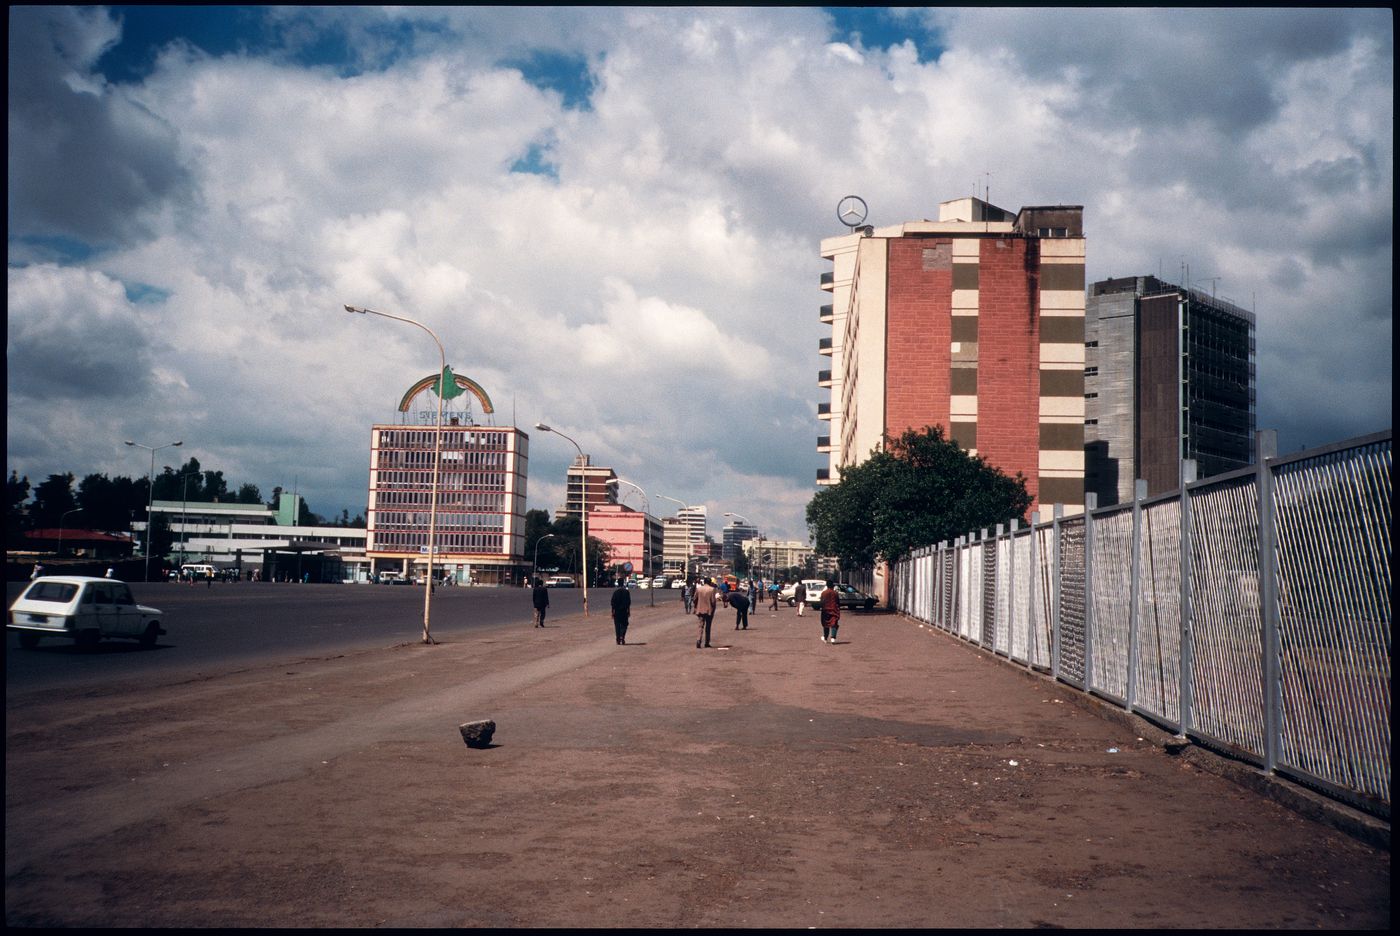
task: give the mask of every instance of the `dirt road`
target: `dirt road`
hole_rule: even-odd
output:
[[[696,651],[693,624],[672,608],[637,608],[625,648],[602,615],[432,647],[412,644],[149,687],[19,693],[7,699],[6,925],[183,926],[1114,927],[1387,928],[1390,918],[1390,855],[1165,752],[1149,731],[1095,715],[1066,688],[1029,678],[955,640],[893,615],[848,615],[838,646],[819,643],[817,623],[790,610],[755,612],[750,630],[736,633],[725,614],[716,626],[719,649]],[[498,722],[492,749],[466,748],[456,726],[483,717]]]

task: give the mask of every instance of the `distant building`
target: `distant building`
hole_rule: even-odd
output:
[[[634,572],[647,575],[659,574],[663,565],[663,542],[662,523],[652,516],[620,504],[606,504],[595,508],[589,514],[588,526],[589,536],[609,544],[611,557],[610,564],[615,567],[631,562]]]
[[[707,526],[707,507],[703,505],[687,506],[680,510],[677,515],[689,527],[692,543],[697,545],[705,543],[708,535]]]
[[[1253,464],[1256,417],[1255,315],[1225,300],[1146,276],[1103,280],[1092,285],[1085,312],[1085,422],[1086,488],[1096,493],[1100,506],[1131,501],[1135,478],[1147,481],[1149,495],[1179,488],[1181,459],[1196,459],[1200,478]]]
[[[722,559],[732,562],[739,556],[742,550],[742,545],[745,540],[756,538],[759,532],[758,528],[752,524],[733,520],[722,529]]]
[[[365,554],[367,531],[363,528],[299,524],[303,498],[296,494],[284,492],[278,495],[276,505],[155,500],[150,508],[153,517],[164,517],[173,540],[167,560],[175,566],[185,563],[209,563],[223,570],[234,570],[242,577],[256,569],[263,580],[298,579],[309,574],[314,582],[332,582],[368,580],[369,562]],[[145,522],[137,522],[133,528],[144,532]]]
[[[610,483],[616,480],[617,476],[613,468],[591,465],[590,456],[585,454],[575,459],[566,472],[566,504],[556,510],[555,516],[556,520],[568,517],[580,517],[585,507],[590,512],[598,507],[617,503],[617,487]]]
[[[817,484],[839,483],[842,469],[863,462],[890,437],[941,424],[949,437],[1010,475],[1023,473],[1035,508],[1060,502],[1071,512],[1082,510],[1084,485],[1084,333],[1085,243],[1082,206],[1024,207],[1014,214],[975,197],[941,203],[937,221],[919,220],[886,227],[868,227],[821,241],[821,256],[833,262],[833,270],[822,275],[821,287],[831,293],[831,303],[820,308],[821,321],[832,324],[832,337],[821,339],[818,350],[832,362],[818,374],[818,386],[828,389],[827,402],[818,404],[818,418],[829,423],[829,433],[817,437],[817,451],[828,454],[828,466],[818,471]]]
[[[663,537],[663,556],[664,570],[668,572],[684,573],[688,556],[692,558],[694,554],[689,548],[691,528],[683,519],[671,517],[662,519]]]
[[[764,539],[751,539],[744,542],[741,547],[745,555],[755,556],[769,574],[775,569],[780,573],[792,567],[804,567],[813,556],[814,550],[811,545],[798,541],[776,541]]]

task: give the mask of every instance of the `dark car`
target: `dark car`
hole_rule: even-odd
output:
[[[860,591],[849,585],[838,583],[835,587],[839,606],[843,610],[872,610],[877,603],[877,599]],[[808,591],[808,602],[814,607],[820,607],[820,599],[823,590],[815,593]]]

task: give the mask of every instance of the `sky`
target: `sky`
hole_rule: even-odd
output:
[[[450,366],[485,387],[496,413],[473,416],[530,432],[528,507],[555,510],[575,448],[563,436],[530,428],[546,422],[645,492],[653,514],[670,515],[674,499],[707,506],[714,537],[731,511],[778,539],[807,539],[804,508],[815,492],[820,368],[822,239],[846,232],[834,213],[842,195],[860,194],[876,227],[937,216],[939,202],[985,192],[999,206],[1083,204],[1089,280],[1140,274],[1184,280],[1257,312],[1258,426],[1277,429],[1285,453],[1392,427],[1393,19],[1389,9],[654,8],[650,7],[9,7],[7,468],[38,481],[57,471],[143,476],[150,456],[122,442],[185,443],[157,454],[157,471],[193,456],[234,482],[299,491],[318,514],[361,513],[367,500],[370,425],[396,422],[399,397],[439,363],[432,339],[411,325],[342,311],[347,303],[419,320],[441,336]]]

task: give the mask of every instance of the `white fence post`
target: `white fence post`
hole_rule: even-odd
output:
[[[1179,615],[1180,621],[1179,722],[1178,737],[1184,738],[1190,726],[1193,703],[1192,676],[1193,640],[1191,592],[1192,551],[1193,547],[1191,505],[1187,485],[1196,481],[1198,468],[1195,458],[1182,461],[1179,517],[1180,567]]]
[[[1256,437],[1256,463],[1259,518],[1259,538],[1258,584],[1261,627],[1261,641],[1265,746],[1264,770],[1272,773],[1277,766],[1281,741],[1281,687],[1278,638],[1279,634],[1276,563],[1276,533],[1274,517],[1272,470],[1267,461],[1277,456],[1277,430],[1259,430]]]
[[[1135,705],[1138,664],[1141,591],[1141,560],[1142,500],[1147,497],[1148,485],[1144,479],[1135,479],[1132,512],[1129,605],[1129,632],[1125,708],[1131,712]]]

